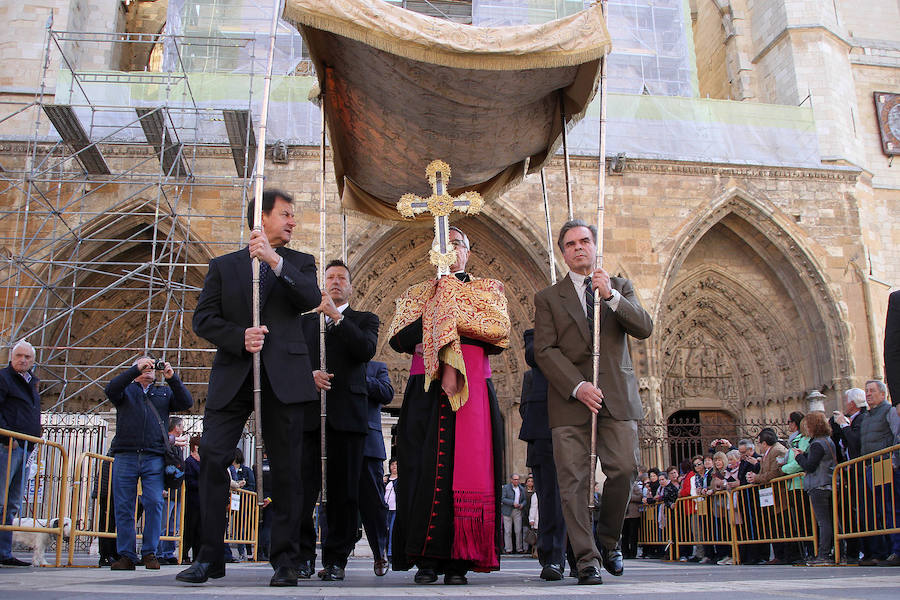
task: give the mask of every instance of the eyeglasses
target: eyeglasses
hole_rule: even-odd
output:
[[[697,467],[698,466],[703,466],[703,463],[701,462],[697,462],[693,463],[693,466]]]
[[[449,243],[455,248],[466,248],[465,242],[462,240],[457,239],[455,240],[451,240]]]

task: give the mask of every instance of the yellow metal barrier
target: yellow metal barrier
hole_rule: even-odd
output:
[[[675,559],[674,528],[673,510],[661,504],[645,505],[645,510],[641,513],[638,534],[638,545],[643,547],[654,546],[663,546],[671,561]]]
[[[0,513],[0,530],[44,533],[56,536],[56,553],[55,566],[61,566],[63,540],[70,535],[65,515],[67,501],[68,459],[66,451],[60,444],[0,428],[0,437],[7,439],[3,444],[6,458],[0,481],[0,499],[2,506]],[[14,466],[22,470],[22,495],[18,512],[15,516],[9,510],[9,491],[11,480],[11,472]],[[28,461],[18,465],[13,464],[13,450],[26,444],[35,446]],[[53,481],[56,472],[62,472],[59,481]],[[43,554],[35,562],[44,560]]]
[[[736,487],[731,493],[730,498],[733,513],[732,522],[735,533],[734,551],[732,557],[734,563],[739,565],[739,546],[757,543],[812,542],[814,548],[817,547],[818,531],[808,497],[802,488],[803,472],[792,475],[776,478],[765,484],[756,484]]]
[[[672,510],[672,516],[674,521],[676,545],[713,546],[727,547],[730,556],[734,557],[736,553],[734,542],[734,525],[732,511],[731,493],[727,491],[720,491],[709,495],[682,497],[677,500]]]
[[[111,470],[114,461],[112,457],[86,452],[80,456],[76,465],[76,478],[73,484],[71,513],[74,517],[71,536],[73,541],[69,547],[68,566],[74,566],[75,537],[117,538],[114,530],[115,516],[113,499]],[[173,503],[177,501],[170,494],[164,503],[161,520],[162,529],[160,537],[160,541],[173,541],[176,545],[176,556],[180,563],[182,555],[184,512],[184,502],[177,502],[178,513],[174,532],[169,530],[169,516]],[[138,505],[141,492],[140,482],[138,482],[137,499],[135,506],[135,528],[137,538],[142,538],[143,516],[138,514]],[[178,494],[178,498],[184,499],[185,485],[183,482]]]
[[[253,545],[253,560],[257,561],[258,548],[259,505],[257,493],[241,489],[232,489],[228,507],[228,525],[226,529],[224,542],[228,544]]]
[[[840,563],[840,541],[846,539],[900,533],[900,523],[895,522],[894,517],[899,507],[893,472],[899,467],[894,464],[895,454],[900,450],[900,444],[838,464],[835,468],[832,479],[833,509],[833,521],[835,536],[835,562]]]

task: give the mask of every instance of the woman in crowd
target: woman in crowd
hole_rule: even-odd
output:
[[[522,511],[523,516],[527,521],[530,514],[531,506],[536,497],[535,493],[534,480],[533,476],[529,475],[525,481],[525,500]],[[527,550],[530,553],[536,558],[536,548],[537,530],[530,527],[529,523],[524,523],[525,527],[523,533]]]
[[[710,509],[711,513],[710,522],[712,529],[712,539],[719,541],[725,541],[728,536],[728,501],[725,493],[727,489],[727,455],[721,451],[712,456],[713,468],[710,472],[708,494],[710,498]],[[728,546],[721,544],[709,545],[707,555],[718,564],[732,564],[731,558],[728,552]]]
[[[835,448],[831,437],[831,428],[824,414],[820,412],[810,412],[801,421],[800,430],[804,436],[812,440],[805,452],[796,447],[792,449],[796,460],[806,473],[803,482],[803,486],[809,497],[818,527],[818,547],[816,557],[806,563],[811,566],[833,564],[830,555],[833,545],[833,529],[831,500],[832,496],[832,473],[837,462]]]
[[[704,459],[702,455],[696,455],[691,462],[694,472],[685,474],[680,491],[680,497],[697,497],[701,495],[701,491],[704,486],[705,476]],[[695,539],[700,538],[701,527],[698,509],[699,502],[696,500],[685,505],[685,512],[690,523],[692,534]],[[694,553],[689,557],[682,553],[680,561],[700,562],[705,556],[705,551],[703,545],[694,545]]]
[[[638,535],[640,528],[641,518],[644,507],[643,486],[640,480],[636,479],[633,484],[629,501],[627,506],[622,535],[622,550],[624,558],[636,558],[638,546]],[[643,547],[643,552],[645,556],[647,552],[647,547]]]
[[[387,552],[386,552],[389,562],[392,556],[392,536],[394,523],[396,515],[396,488],[398,480],[397,462],[397,458],[392,458],[389,463],[389,474],[385,483],[385,502],[388,506],[387,525],[388,535]]]

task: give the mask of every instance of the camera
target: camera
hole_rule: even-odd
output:
[[[154,361],[154,370],[159,371],[164,371],[166,367],[165,365],[165,361],[161,360],[162,359],[158,359]]]

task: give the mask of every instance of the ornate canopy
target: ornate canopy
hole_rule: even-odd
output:
[[[610,49],[609,37],[599,5],[563,19],[537,25],[514,27],[480,28],[424,16],[378,0],[287,0],[283,17],[296,25],[306,40],[322,89],[337,182],[344,207],[384,219],[400,220],[394,204],[407,191],[427,196],[429,190],[421,175],[433,159],[445,160],[454,170],[452,194],[476,190],[488,201],[521,180],[526,173],[539,170],[561,143],[561,102],[568,126],[580,119],[595,94],[601,57]]]

